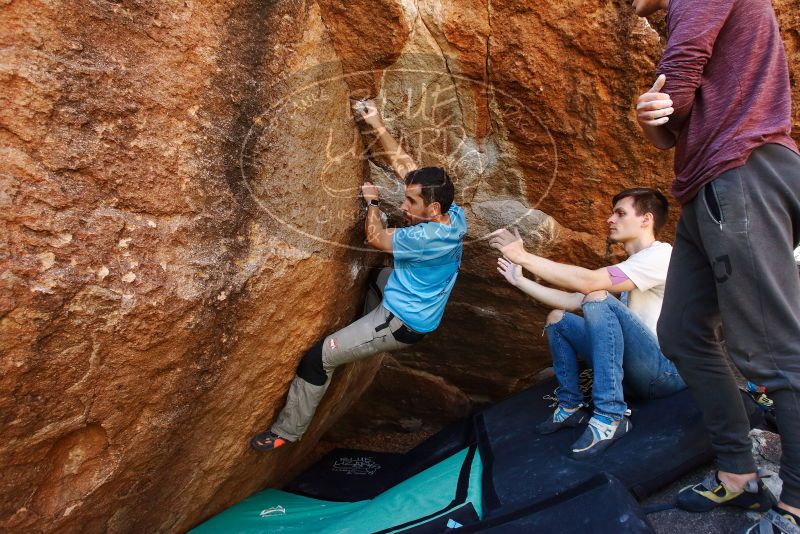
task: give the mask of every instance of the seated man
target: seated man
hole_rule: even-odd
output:
[[[383,270],[372,285],[381,293],[371,310],[368,298],[366,314],[352,324],[318,341],[303,357],[290,387],[285,405],[270,429],[251,438],[251,447],[261,450],[270,450],[299,439],[305,433],[328,386],[334,369],[340,365],[362,359],[381,352],[400,350],[410,346],[438,327],[447,301],[456,280],[462,256],[462,241],[467,229],[464,211],[454,203],[454,185],[445,171],[439,167],[418,168],[385,128],[373,105],[358,109],[364,122],[376,131],[377,138],[397,175],[405,181],[405,198],[402,207],[407,228],[385,228],[382,221],[377,187],[367,181],[361,188],[367,205],[366,230],[369,246],[394,255],[394,270]]]
[[[498,270],[510,283],[544,304],[556,308],[548,315],[546,328],[556,376],[560,386],[557,391],[558,405],[551,417],[537,427],[541,433],[551,433],[563,428],[577,426],[589,417],[583,410],[583,398],[579,386],[578,355],[593,368],[594,378],[592,392],[594,411],[584,432],[572,446],[572,456],[576,458],[591,457],[604,450],[631,429],[623,393],[623,376],[626,391],[644,399],[665,396],[686,387],[673,364],[661,353],[655,331],[660,312],[671,249],[669,244],[657,241],[655,236],[667,220],[668,205],[664,195],[652,189],[637,188],[623,191],[613,198],[613,215],[608,219],[610,240],[623,244],[629,257],[623,263],[595,270],[557,263],[526,252],[518,233],[514,235],[504,229],[493,233],[489,243],[506,257],[498,259]],[[520,265],[543,280],[564,290],[546,287],[523,277]],[[623,293],[622,302],[608,293]],[[583,310],[583,317],[565,311]]]

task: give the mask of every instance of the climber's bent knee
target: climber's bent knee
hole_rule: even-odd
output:
[[[320,386],[324,385],[327,379],[327,375],[323,367],[322,358],[322,351],[325,338],[323,338],[308,350],[301,360],[297,370],[297,376],[309,383],[313,385]]]

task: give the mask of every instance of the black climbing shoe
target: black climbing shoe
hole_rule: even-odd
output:
[[[764,511],[768,510],[777,503],[776,499],[760,479],[748,481],[743,490],[739,492],[734,492],[727,489],[719,480],[715,471],[701,483],[681,489],[678,494],[677,501],[677,506],[683,510],[695,512],[706,512],[722,505],[738,507],[754,511]]]
[[[268,430],[258,434],[251,439],[250,444],[253,449],[264,451],[272,450],[291,442]]]
[[[617,423],[610,418],[595,413],[591,418],[584,432],[577,441],[573,444],[571,454],[572,458],[577,459],[581,459],[590,458],[596,456],[605,450],[632,429],[632,425],[629,418],[625,416]]]
[[[742,534],[800,534],[800,517],[775,507],[767,511],[759,522],[742,532]]]
[[[537,425],[536,429],[539,433],[544,435],[553,433],[564,428],[568,428],[575,427],[588,421],[589,416],[585,409],[579,408],[573,412],[569,412],[559,405],[554,411],[552,415],[548,417],[545,421]]]

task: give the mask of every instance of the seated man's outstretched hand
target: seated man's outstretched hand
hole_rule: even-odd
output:
[[[514,263],[522,263],[526,254],[521,237],[517,229],[512,233],[507,229],[503,228],[495,231],[490,236],[489,245],[498,250],[510,261]]]
[[[506,280],[512,285],[516,287],[524,278],[521,266],[514,263],[503,257],[502,257],[497,260],[498,265],[497,269],[499,273],[503,275]]]

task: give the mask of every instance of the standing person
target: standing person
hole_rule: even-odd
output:
[[[513,285],[540,302],[555,309],[547,317],[546,329],[555,372],[559,385],[557,392],[558,405],[553,414],[536,427],[540,433],[547,434],[589,421],[587,427],[572,447],[571,456],[578,459],[596,456],[632,429],[622,388],[640,398],[664,397],[686,387],[672,363],[660,351],[655,331],[660,312],[672,246],[656,240],[656,235],[667,221],[668,203],[664,195],[652,189],[636,188],[620,192],[612,200],[612,213],[608,220],[610,241],[623,244],[629,257],[621,263],[595,270],[557,263],[526,252],[520,237],[505,230],[495,232],[489,242],[506,257],[498,259],[498,271]],[[579,356],[593,368],[592,398],[594,409],[591,419],[583,409],[583,396],[579,387]],[[535,275],[562,289],[546,287],[524,277],[521,266]],[[624,303],[608,293],[623,293]],[[583,317],[569,312],[582,310]]]
[[[365,315],[350,325],[319,340],[303,357],[290,387],[285,405],[271,427],[251,438],[251,446],[258,450],[271,450],[300,439],[307,429],[328,386],[333,372],[337,366],[365,358],[381,352],[401,350],[419,341],[439,326],[445,306],[456,280],[462,256],[462,241],[467,229],[465,213],[454,201],[454,185],[445,171],[437,167],[419,168],[386,129],[372,103],[357,109],[362,119],[374,129],[382,149],[398,177],[405,180],[405,198],[402,207],[407,228],[385,228],[381,219],[380,200],[377,188],[367,181],[361,190],[368,207],[365,228],[368,244],[374,248],[392,254],[395,268],[382,270],[372,285],[375,299],[371,307],[368,299]]]
[[[707,511],[719,505],[731,505],[768,512],[752,532],[797,532],[800,521],[800,283],[792,252],[800,240],[800,157],[790,135],[791,121],[790,83],[788,66],[775,14],[769,0],[632,0],[636,13],[642,17],[666,8],[668,37],[654,86],[637,100],[637,118],[646,138],[659,149],[675,148],[673,195],[684,206],[676,234],[658,333],[663,351],[676,365],[701,408],[718,459],[718,470],[705,481],[680,491],[677,504],[688,511]],[[783,447],[780,476],[784,484],[779,504],[759,479],[751,450],[748,421],[737,384],[713,331],[721,322],[731,359],[748,379],[765,387],[774,404]]]

